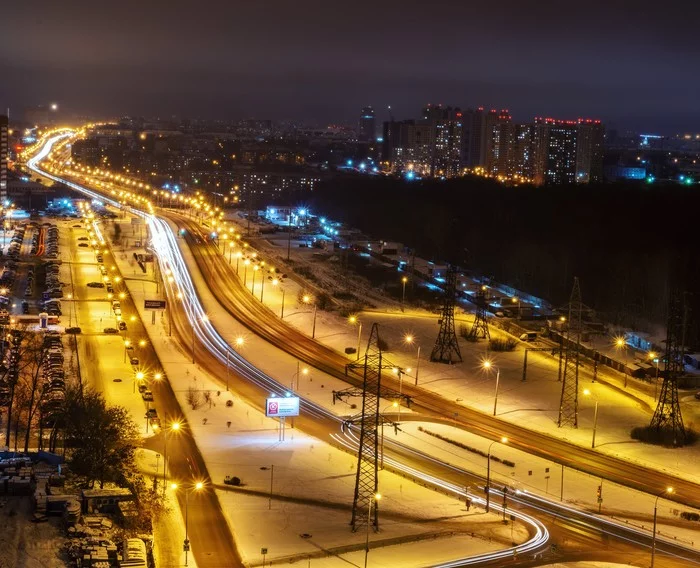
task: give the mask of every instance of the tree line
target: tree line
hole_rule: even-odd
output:
[[[507,187],[487,179],[469,177],[446,181],[427,180],[414,182],[362,176],[346,176],[323,182],[308,201],[315,212],[359,229],[375,238],[400,242],[416,251],[419,256],[456,263],[467,269],[511,285],[562,306],[567,303],[574,277],[579,276],[584,303],[598,311],[606,322],[643,329],[650,322],[664,326],[670,288],[689,292],[690,322],[687,342],[697,346],[700,338],[700,296],[697,292],[700,270],[695,258],[695,224],[700,208],[700,192],[689,186],[629,183],[552,187]]]

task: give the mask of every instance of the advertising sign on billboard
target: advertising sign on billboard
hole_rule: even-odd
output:
[[[293,417],[299,415],[299,397],[272,397],[267,399],[266,406],[266,416],[271,417]]]

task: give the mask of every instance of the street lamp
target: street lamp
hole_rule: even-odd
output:
[[[137,380],[139,381],[143,381],[145,377],[144,373],[140,371],[136,373],[135,373],[133,381],[133,393],[135,393],[136,389],[135,385]]]
[[[247,284],[247,269],[250,264],[250,261],[247,257],[244,261],[244,286],[248,285]],[[238,264],[237,267],[238,269]]]
[[[595,448],[595,443],[597,426],[598,410],[598,405],[599,401],[596,399],[595,401],[594,418],[592,438],[592,443],[591,448]],[[583,394],[587,396],[591,396],[591,391],[588,389],[584,389]]]
[[[512,300],[513,304],[517,302],[518,306],[518,318],[516,319],[520,320],[521,318],[521,299],[518,297],[513,297]]]
[[[357,355],[356,360],[359,360],[360,356],[361,337],[362,329],[362,324],[356,316],[350,316],[348,319],[349,323],[358,325],[357,348]]]
[[[261,289],[260,298],[261,304],[263,301],[264,288],[265,276],[265,271],[264,269],[260,272],[262,272]]]
[[[163,458],[164,465],[163,488],[163,496],[165,496],[165,481],[167,478],[167,461],[168,463],[167,454],[167,438],[168,430],[175,432],[179,431],[181,426],[180,422],[175,421],[171,424],[169,428],[163,428],[164,444],[164,460]]]
[[[313,303],[313,316],[312,335],[312,339],[315,338],[316,323],[317,305],[314,301]],[[302,297],[302,301],[308,305],[314,300],[310,295],[306,294]]]
[[[381,493],[375,493],[369,501],[368,508],[368,515],[366,533],[366,539],[364,568],[367,568],[368,555],[369,549],[369,532],[371,523],[371,519],[372,507],[375,506],[375,515],[376,513],[376,504],[381,498]]]
[[[309,374],[309,370],[307,367],[301,368],[301,362],[297,360],[297,369],[295,374],[293,375],[290,387],[290,391],[295,392],[294,377],[296,377],[296,390],[298,390],[300,385],[300,379],[301,375],[307,376]]]
[[[654,507],[653,526],[652,546],[651,557],[651,568],[654,568],[656,541],[657,512],[658,501],[661,496],[666,494],[670,494],[674,491],[673,487],[668,486],[663,492],[656,496]]]
[[[276,286],[280,286],[281,293],[282,295],[281,312],[280,316],[282,320],[284,317],[285,292],[285,290],[283,286],[281,286],[279,279],[275,278],[272,281],[272,285],[276,287]]]
[[[419,369],[420,361],[420,357],[421,347],[419,344],[417,347],[416,365],[415,374],[415,386],[419,385],[418,384]],[[408,345],[412,345],[415,340],[414,336],[410,334],[404,335],[404,342]]]
[[[624,383],[624,387],[627,388],[627,372],[626,359],[627,355],[626,350],[626,341],[624,337],[616,337],[615,340],[615,346],[618,350],[623,349],[623,361]]]
[[[659,365],[659,358],[657,353],[650,351],[647,355],[649,359],[650,359],[654,362],[656,367],[655,384],[655,391],[654,400],[657,401],[658,391]]]
[[[406,285],[407,281],[408,283],[408,279],[405,275],[401,280],[402,284],[402,295],[401,306],[403,312],[404,310],[405,297]]]
[[[253,268],[253,272],[251,290],[251,294],[255,295],[254,294],[254,292],[256,273],[259,269],[260,271],[260,267],[258,264],[254,264]]]
[[[227,369],[226,378],[226,391],[229,391],[230,366],[230,351],[228,348],[226,351],[226,371]],[[239,352],[244,345],[245,341],[243,336],[238,336],[235,341],[236,348]]]
[[[499,442],[505,445],[508,441],[508,438],[504,436],[499,440],[495,440],[491,442],[488,448],[487,455],[487,469],[486,492],[486,512],[489,512],[490,506],[490,470],[491,450],[493,445]]]
[[[184,544],[185,560],[185,566],[188,566],[188,553],[189,549],[188,528],[188,506],[189,494],[192,492],[201,490],[203,487],[203,482],[196,482],[190,490],[185,489],[186,503],[185,519],[186,531]],[[179,486],[175,483],[171,483],[171,487],[173,490],[177,490]]]
[[[494,365],[490,360],[483,361],[482,368],[488,372],[492,368],[496,369],[496,381],[495,392],[494,405],[493,416],[496,416],[497,410],[497,404],[499,388],[500,378],[500,369]]]

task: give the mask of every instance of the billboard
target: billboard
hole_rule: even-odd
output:
[[[166,300],[152,300],[144,299],[144,310],[164,310],[166,307]]]
[[[267,398],[266,405],[266,417],[293,417],[299,415],[299,407],[300,401],[299,397],[273,397]]]

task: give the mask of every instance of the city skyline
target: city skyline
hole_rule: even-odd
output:
[[[689,73],[698,52],[685,28],[693,21],[694,7],[685,7],[683,19],[671,7],[649,20],[644,2],[633,11],[597,2],[559,17],[551,5],[539,3],[535,9],[506,2],[498,14],[476,8],[466,14],[458,3],[440,1],[427,12],[417,3],[357,4],[343,11],[317,3],[289,6],[272,2],[263,6],[232,6],[214,1],[195,12],[184,2],[170,3],[167,10],[126,1],[94,12],[86,2],[76,2],[70,14],[42,0],[11,8],[0,44],[6,57],[0,64],[4,80],[0,89],[1,106],[19,108],[58,100],[65,112],[105,115],[172,115],[208,118],[265,118],[355,122],[356,109],[372,104],[379,122],[387,118],[389,104],[395,116],[411,116],[412,109],[430,102],[463,107],[482,106],[509,109],[518,120],[539,116],[597,116],[611,128],[653,130],[665,134],[700,129],[700,114],[695,107],[700,81]]]

